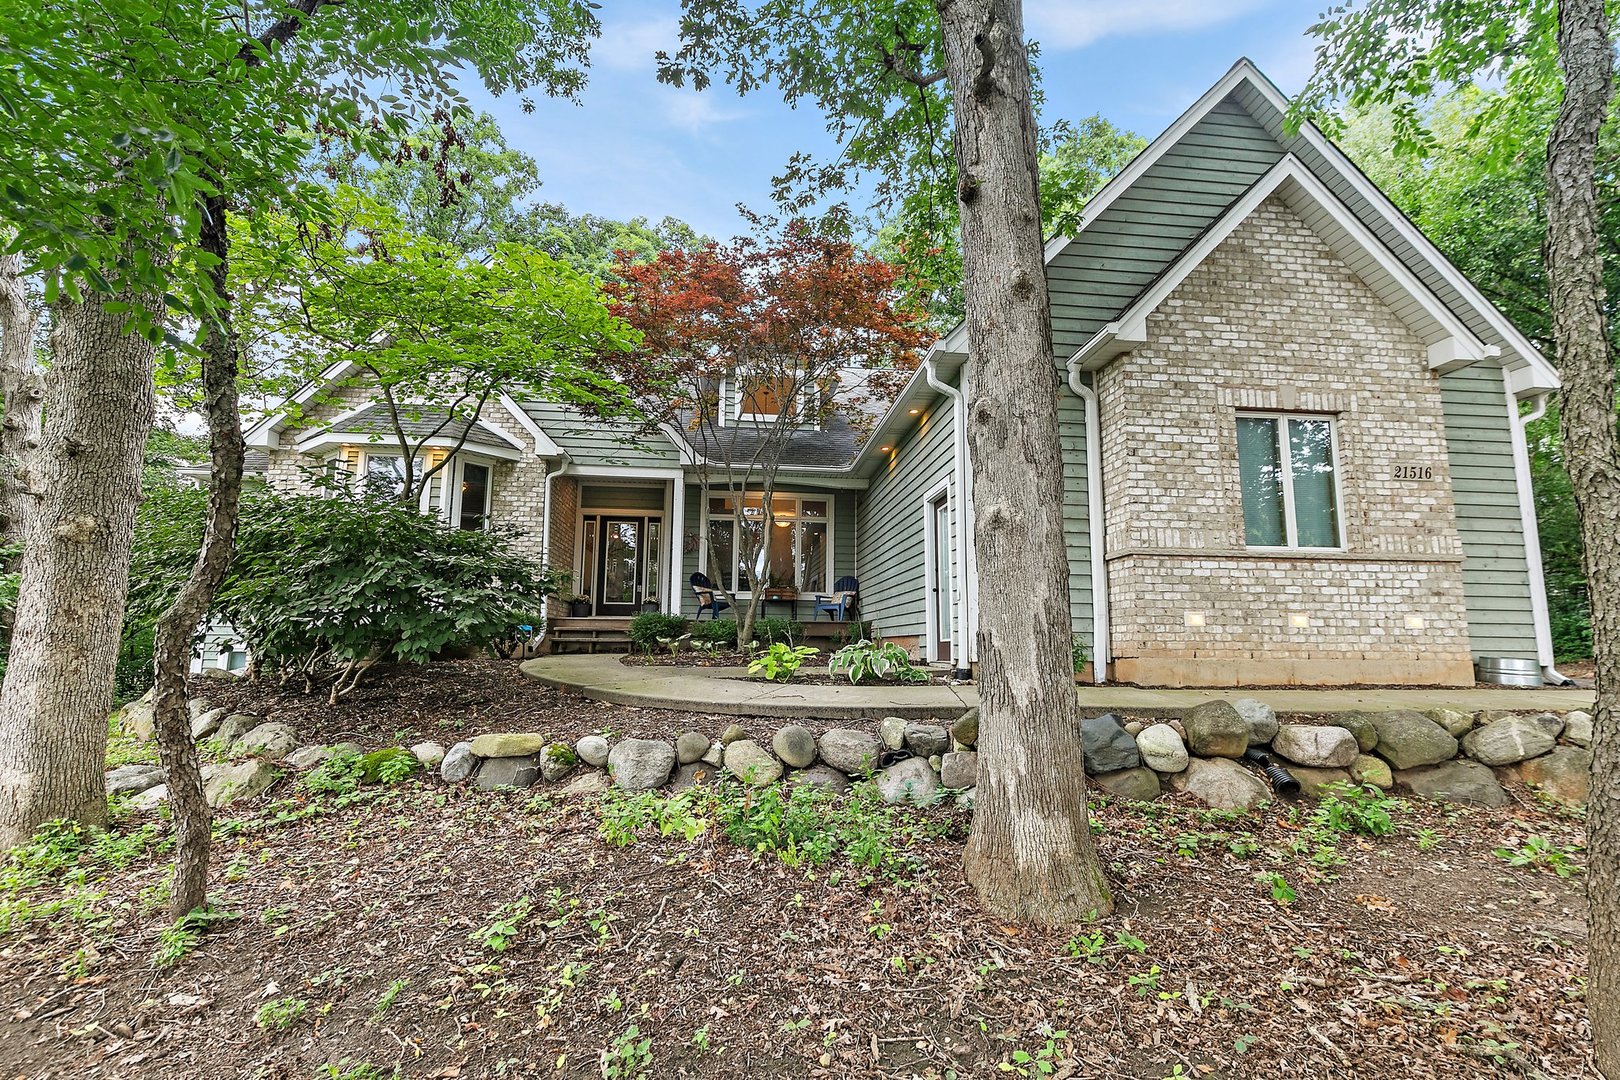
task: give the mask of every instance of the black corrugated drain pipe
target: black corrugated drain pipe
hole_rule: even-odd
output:
[[[1277,794],[1290,797],[1299,795],[1301,791],[1301,783],[1280,765],[1274,763],[1268,754],[1258,750],[1250,749],[1244,753],[1244,759],[1259,767]]]

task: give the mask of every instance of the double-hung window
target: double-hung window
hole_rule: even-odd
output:
[[[1245,545],[1259,548],[1342,548],[1335,423],[1328,416],[1240,413],[1237,417],[1237,439],[1242,496]]]

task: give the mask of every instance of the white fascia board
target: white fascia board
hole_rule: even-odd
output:
[[[1346,154],[1308,120],[1300,125],[1299,137],[1325,158],[1359,195],[1370,203],[1504,340],[1515,355],[1501,359],[1504,368],[1512,374],[1523,368],[1531,369],[1521,381],[1526,388],[1520,396],[1531,396],[1561,385],[1555,368],[1525,336],[1432,242]],[[1240,62],[1251,85],[1279,114],[1286,115],[1289,105],[1287,98],[1266,76],[1245,59]]]
[[[311,454],[330,446],[356,445],[388,452],[398,452],[398,443],[389,437],[360,432],[349,432],[325,429],[296,443],[296,451],[301,454]],[[508,461],[523,460],[522,449],[510,445],[496,446],[481,442],[466,442],[459,445],[462,451]],[[422,448],[456,449],[459,441],[453,437],[436,436],[427,438],[418,445]]]
[[[1328,246],[1339,250],[1349,244],[1373,260],[1379,272],[1367,284],[1382,296],[1396,290],[1414,299],[1426,317],[1412,327],[1429,347],[1430,367],[1450,368],[1486,359],[1491,351],[1392,253],[1363,222],[1293,155],[1286,155],[1238,198],[1206,232],[1117,319],[1088,340],[1070,362],[1092,371],[1146,340],[1146,319],[1273,193],[1297,210],[1305,203],[1325,211],[1333,226],[1328,236],[1315,229]]]
[[[559,458],[567,456],[550,436],[526,412],[517,401],[508,394],[502,393],[498,401],[533,441],[534,454],[539,457]]]
[[[308,382],[287,399],[283,406],[268,414],[252,425],[244,435],[244,442],[250,448],[271,450],[280,448],[279,431],[287,419],[286,404],[303,405],[331,383],[348,375],[356,365],[353,360],[345,359],[334,363],[318,376]]]

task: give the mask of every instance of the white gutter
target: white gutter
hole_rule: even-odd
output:
[[[1093,619],[1093,682],[1103,684],[1111,657],[1110,624],[1107,572],[1105,557],[1105,510],[1103,490],[1100,433],[1100,408],[1095,390],[1081,382],[1082,353],[1077,353],[1067,364],[1070,390],[1083,400],[1085,407],[1090,567]]]
[[[967,679],[971,672],[971,660],[967,646],[971,608],[968,570],[970,563],[968,543],[965,539],[967,514],[972,502],[966,479],[966,422],[964,397],[960,390],[938,379],[934,358],[925,359],[924,371],[928,386],[951,400],[953,425],[953,467],[958,506],[952,520],[953,542],[958,561],[960,582],[953,607],[952,657],[956,678]]]
[[[1520,415],[1519,403],[1504,372],[1504,385],[1510,420],[1510,432],[1531,596],[1534,627],[1538,656],[1544,679],[1554,685],[1572,685],[1573,681],[1555,669],[1549,612],[1539,540],[1539,530],[1534,502],[1532,477],[1529,463],[1526,428],[1529,423],[1545,415],[1549,394],[1545,391],[1534,396],[1531,412]]]

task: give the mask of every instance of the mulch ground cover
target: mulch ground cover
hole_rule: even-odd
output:
[[[886,851],[875,870],[847,849],[821,862],[738,846],[701,809],[636,819],[622,798],[474,791],[419,777],[345,796],[321,795],[288,778],[257,799],[220,812],[211,890],[230,917],[178,945],[162,910],[163,854],[138,844],[121,867],[86,859],[31,888],[0,887],[0,1075],[38,1077],[412,1077],[1289,1077],[1581,1076],[1590,1074],[1582,887],[1579,865],[1582,822],[1521,799],[1504,810],[1395,807],[1393,832],[1377,837],[1332,833],[1300,806],[1218,815],[1169,801],[1144,807],[1098,804],[1095,825],[1118,908],[1092,923],[1053,931],[1010,925],[980,909],[960,870],[970,815],[957,809],[867,809],[849,829]],[[733,722],[599,706],[527,683],[496,662],[469,662],[453,671],[390,672],[345,704],[232,686],[231,704],[293,723],[310,742],[354,738],[368,747],[510,729],[667,736]],[[125,835],[155,817],[122,821]]]

